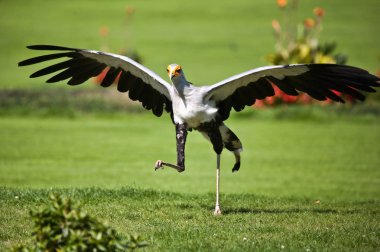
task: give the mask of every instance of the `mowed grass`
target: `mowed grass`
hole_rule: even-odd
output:
[[[183,66],[189,80],[197,85],[214,83],[234,74],[256,67],[267,65],[266,55],[274,51],[274,41],[271,25],[273,19],[282,19],[282,15],[274,0],[197,1],[180,2],[171,0],[156,1],[152,0],[142,1],[95,1],[85,0],[56,2],[40,0],[25,1],[15,0],[0,1],[0,51],[2,56],[0,60],[0,88],[33,87],[41,87],[42,80],[30,80],[26,77],[39,67],[18,68],[16,63],[26,58],[38,55],[24,47],[31,44],[52,44],[93,49],[101,49],[104,41],[99,35],[99,28],[105,26],[109,29],[108,43],[110,51],[118,53],[123,49],[130,48],[136,49],[143,59],[142,63],[166,79],[166,66],[171,63],[177,63]],[[300,24],[306,18],[311,17],[313,8],[319,6],[327,10],[320,41],[335,41],[338,45],[337,52],[346,54],[349,58],[348,63],[376,73],[379,67],[379,52],[378,47],[380,39],[377,25],[380,21],[378,0],[367,0],[363,2],[352,0],[312,0],[300,2],[298,18]],[[135,11],[132,23],[126,32],[126,6],[133,7]]]
[[[153,165],[156,159],[176,161],[174,129],[168,117],[158,119],[149,114],[125,114],[112,117],[90,116],[71,118],[15,117],[7,116],[1,117],[0,182],[2,186],[0,194],[0,250],[28,240],[32,225],[27,211],[47,201],[47,195],[51,192],[58,192],[79,199],[87,211],[108,222],[122,233],[140,233],[151,243],[147,250],[162,251],[198,250],[207,251],[279,250],[294,251],[346,250],[375,251],[380,247],[379,234],[379,213],[380,147],[378,143],[380,139],[379,123],[377,119],[352,121],[343,119],[322,121],[256,120],[251,117],[232,117],[228,124],[242,140],[245,148],[241,170],[232,175],[233,155],[224,151],[222,160],[221,201],[224,215],[217,218],[213,216],[215,177],[215,156],[209,143],[197,132],[191,132],[188,139],[186,160],[187,170],[180,174],[169,168],[154,172]]]
[[[223,194],[224,216],[214,217],[212,211],[213,194],[181,194],[125,187],[120,189],[56,189],[30,190],[0,188],[1,213],[0,218],[1,245],[2,250],[17,243],[26,243],[30,237],[31,223],[28,217],[28,209],[45,203],[50,192],[57,192],[81,201],[84,209],[102,220],[106,220],[122,234],[137,233],[141,235],[150,243],[146,251],[304,251],[379,251],[379,204],[373,201],[349,201],[345,202],[323,201],[317,206],[312,199],[295,197],[268,197],[251,194]]]
[[[87,117],[73,119],[65,118],[23,118],[5,117],[0,119],[1,130],[1,167],[0,183],[7,186],[28,187],[81,187],[98,186],[112,188],[128,185],[180,192],[202,193],[213,191],[216,161],[216,156],[210,143],[203,138],[197,131],[189,132],[186,148],[186,172],[179,174],[174,169],[166,168],[162,171],[153,171],[154,163],[158,158],[171,163],[176,161],[175,131],[169,117],[159,118],[146,114],[128,114],[123,117],[109,118]],[[366,122],[328,121],[307,121],[267,120],[260,121],[249,118],[231,119],[227,124],[241,139],[244,147],[241,170],[237,173],[230,173],[235,160],[230,152],[224,151],[222,157],[222,184],[223,192],[236,193],[252,193],[273,196],[291,196],[297,194],[304,197],[338,199],[372,199],[377,196],[380,173],[380,147],[378,143],[380,136],[378,120]]]

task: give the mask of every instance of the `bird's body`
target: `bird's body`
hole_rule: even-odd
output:
[[[172,102],[173,114],[173,120],[176,125],[180,125],[187,131],[194,129],[201,132],[212,144],[215,151],[218,155],[221,153],[224,147],[233,152],[237,160],[233,169],[236,171],[240,168],[240,153],[242,149],[242,145],[240,141],[236,136],[223,122],[219,113],[218,107],[214,101],[207,98],[209,86],[204,86],[198,87],[193,85],[187,81],[181,67],[175,63],[168,66],[168,73],[173,83],[170,90],[170,94]],[[185,167],[184,160],[184,153],[180,153],[182,149],[184,152],[184,145],[186,141],[186,137],[185,135],[183,143],[177,142],[177,150],[180,156],[183,156],[183,162],[177,162],[178,171],[183,171]],[[185,134],[177,130],[177,136]],[[159,163],[156,167],[160,167]]]
[[[216,108],[215,104],[209,103],[204,104],[204,98],[202,90],[202,87],[197,87],[190,84],[181,91],[175,88],[171,93],[171,97],[173,102],[174,123],[186,123],[188,127],[196,129],[200,124],[214,120],[217,116],[218,109]]]
[[[335,91],[348,95],[354,99],[365,100],[360,91],[375,92],[374,87],[380,87],[379,78],[362,69],[355,67],[331,64],[300,64],[280,66],[270,66],[253,69],[230,77],[213,85],[200,87],[193,85],[187,81],[181,67],[176,64],[169,65],[167,69],[172,85],[147,68],[127,57],[119,55],[91,50],[45,45],[37,45],[27,47],[36,50],[50,50],[62,52],[39,56],[19,62],[19,66],[25,66],[55,59],[68,58],[68,60],[46,67],[32,74],[30,78],[56,73],[46,82],[51,83],[69,79],[68,85],[78,85],[99,74],[106,69],[107,73],[100,86],[108,87],[118,78],[117,90],[121,92],[128,92],[131,99],[140,101],[143,107],[152,111],[154,115],[161,116],[164,111],[170,113],[172,121],[175,125],[177,146],[177,164],[172,164],[158,160],[155,165],[155,170],[168,165],[180,172],[185,171],[185,145],[188,131],[196,130],[202,133],[212,144],[217,156],[217,192],[215,214],[220,214],[219,199],[220,155],[224,148],[234,153],[236,161],[232,171],[238,171],[240,167],[240,153],[243,146],[238,138],[223,122],[229,117],[232,108],[239,113],[246,106],[254,104],[257,99],[264,99],[275,94],[272,86],[275,85],[286,94],[296,96],[298,91],[305,92],[313,98],[319,100],[330,99],[337,102],[345,102]]]

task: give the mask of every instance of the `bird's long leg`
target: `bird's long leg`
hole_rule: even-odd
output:
[[[175,169],[179,172],[183,172],[185,169],[185,146],[187,135],[187,128],[186,124],[176,124],[176,132],[177,152],[177,165],[165,162],[161,160],[157,160],[155,164],[155,170],[162,168],[165,166],[167,166]]]
[[[217,161],[216,178],[216,203],[215,208],[214,215],[221,215],[221,212],[219,198],[220,180],[220,154],[217,154]]]
[[[204,123],[199,126],[198,129],[200,131],[211,141],[214,150],[217,155],[217,159],[216,180],[216,203],[215,208],[214,215],[221,215],[220,203],[219,200],[220,178],[220,156],[222,152],[224,147],[223,140],[221,133],[219,129],[220,125],[220,122],[212,121],[210,122]]]

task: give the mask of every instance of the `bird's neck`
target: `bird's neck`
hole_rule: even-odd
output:
[[[175,90],[180,97],[185,97],[191,88],[191,84],[186,80],[184,76],[179,76],[178,78],[174,78],[173,77],[172,82],[175,88]]]

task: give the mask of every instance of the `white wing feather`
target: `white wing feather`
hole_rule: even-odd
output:
[[[277,79],[282,79],[287,76],[296,76],[309,71],[308,65],[298,64],[289,65],[268,66],[252,69],[230,77],[208,87],[205,97],[206,100],[211,99],[215,101],[223,100],[234,93],[236,89],[246,86],[250,83],[258,80],[263,77],[270,76],[274,77]]]
[[[151,85],[155,89],[166,96],[170,100],[170,94],[169,90],[171,89],[171,85],[163,79],[158,75],[149,69],[135,61],[127,57],[120,55],[111,53],[107,53],[93,50],[80,50],[79,53],[88,58],[94,59],[111,67],[120,68],[126,71],[130,72],[137,77],[141,78],[143,82]]]

